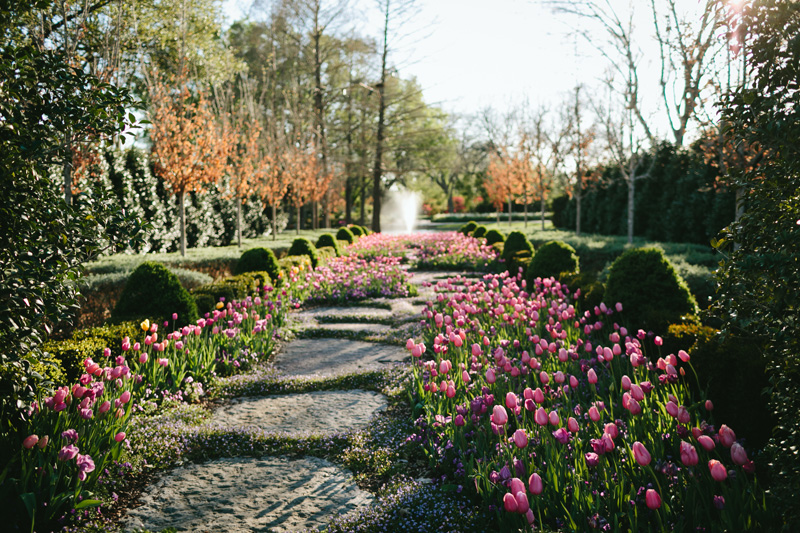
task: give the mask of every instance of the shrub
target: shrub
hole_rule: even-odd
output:
[[[298,268],[307,269],[311,267],[311,262],[309,257],[304,255],[298,256],[287,255],[287,256],[278,260],[279,265],[284,272],[288,272],[293,268]]]
[[[317,250],[318,259],[320,264],[325,264],[330,259],[337,257],[337,253],[336,249],[330,246],[325,246],[323,247],[318,247]]]
[[[173,313],[177,313],[178,317],[175,326],[180,327],[195,322],[198,317],[196,306],[193,298],[180,283],[176,275],[171,272],[163,265],[158,263],[147,261],[136,268],[128,279],[119,300],[112,313],[113,322],[132,321],[147,318],[158,321],[171,320]]]
[[[493,245],[496,243],[501,243],[505,241],[505,236],[499,231],[495,229],[487,230],[485,237],[488,245]]]
[[[336,239],[346,242],[351,245],[355,238],[353,233],[349,227],[343,227],[338,230],[336,235]],[[292,255],[291,253],[288,255]]]
[[[487,232],[487,228],[482,225],[478,225],[472,233],[473,238],[484,238]]]
[[[477,223],[473,221],[470,221],[461,226],[459,230],[462,234],[467,235],[471,234],[477,227]]]
[[[537,277],[543,278],[552,276],[557,278],[562,273],[568,273],[570,274],[579,272],[579,259],[574,250],[570,245],[560,241],[549,241],[543,245],[537,250],[530,263],[526,275],[529,284]]]
[[[359,226],[357,225],[350,225],[348,227],[353,235],[357,237],[361,236],[366,235],[365,231]]]
[[[326,233],[321,235],[318,239],[316,243],[317,248],[329,247],[333,248],[335,252],[335,256],[338,257],[342,255],[339,246],[339,242],[331,233]]]
[[[226,302],[243,299],[256,293],[258,289],[271,284],[271,274],[265,271],[259,272],[247,272],[199,287],[192,292],[197,308],[200,313],[210,312],[223,297]]]
[[[673,324],[669,326],[662,348],[662,354],[677,353],[681,348],[690,354],[692,364],[698,376],[700,389],[707,391],[707,396],[714,402],[713,421],[716,425],[724,423],[736,427],[737,435],[756,448],[762,448],[770,437],[774,421],[767,399],[761,392],[769,385],[761,346],[753,338],[733,337],[724,337],[714,328],[696,325]]]
[[[623,303],[624,316],[631,318],[629,325],[646,328],[664,334],[669,324],[680,323],[684,315],[696,315],[698,311],[697,304],[686,284],[659,248],[636,248],[627,251],[614,261],[610,269],[606,285],[605,302],[612,304],[619,302]]]
[[[280,269],[277,258],[272,250],[261,247],[251,249],[244,252],[237,263],[234,271],[234,275],[239,275],[248,272],[268,272],[273,285],[277,286],[280,282]]]
[[[294,240],[288,252],[288,256],[297,256],[304,255],[310,258],[312,268],[316,268],[318,264],[319,260],[316,247],[306,238],[300,237]],[[342,230],[347,228],[341,228]]]
[[[534,251],[533,247],[525,235],[519,231],[512,231],[504,242],[503,257],[507,262],[515,255],[519,252],[525,251],[532,257]]]
[[[75,331],[72,336],[72,340],[79,341],[90,339],[97,339],[104,343],[106,347],[110,348],[112,357],[122,355],[121,341],[125,337],[133,339],[141,334],[140,323],[130,321],[117,324],[111,324]]]
[[[68,384],[69,380],[66,372],[60,359],[56,358],[53,354],[46,352],[38,356],[36,362],[31,365],[31,369],[43,377],[45,381],[49,381],[56,387]]]
[[[101,364],[103,359],[103,349],[109,346],[103,339],[94,337],[88,337],[80,340],[70,339],[59,341],[49,341],[43,344],[43,350],[60,362],[61,368],[66,376],[67,381],[61,384],[71,383],[75,381],[86,371],[83,362],[86,358],[91,358]]]

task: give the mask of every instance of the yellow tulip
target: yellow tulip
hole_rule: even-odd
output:
[[[140,326],[143,331],[145,331],[149,330],[150,326],[150,323],[148,319],[146,319],[142,322],[141,322]]]

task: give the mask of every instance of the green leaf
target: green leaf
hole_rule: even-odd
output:
[[[29,515],[32,520],[34,517],[36,506],[36,501],[35,494],[31,492],[20,494],[20,498],[23,502]]]
[[[75,509],[78,510],[88,507],[95,507],[100,506],[102,502],[99,500],[87,499],[80,502],[75,505]]]

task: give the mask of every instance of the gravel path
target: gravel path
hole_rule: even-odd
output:
[[[328,434],[364,427],[376,413],[386,408],[387,402],[384,396],[374,392],[358,390],[348,391],[319,391],[303,394],[294,394],[264,397],[235,399],[229,404],[215,411],[212,421],[230,426],[256,426],[268,430],[292,432],[304,432]]]
[[[226,533],[298,531],[307,528],[325,526],[331,517],[370,505],[375,498],[355,485],[347,472],[324,460],[315,458],[291,459],[283,457],[260,458],[228,458],[177,468],[149,487],[141,496],[142,506],[128,512],[124,527],[127,532],[145,528],[155,531],[174,526],[179,531]]]

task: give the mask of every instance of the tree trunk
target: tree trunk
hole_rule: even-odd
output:
[[[365,215],[366,193],[367,189],[366,176],[362,175],[359,179],[360,179],[360,206],[359,221],[359,225],[364,226],[366,214]]]
[[[545,228],[545,206],[546,208],[544,195],[543,195],[540,201],[541,225],[541,229],[544,230]]]
[[[242,203],[241,199],[237,198],[236,200],[237,204],[237,239],[238,247],[241,248],[242,244]]]
[[[384,16],[383,43],[381,66],[381,77],[380,82],[377,86],[379,96],[378,121],[376,139],[375,162],[373,173],[373,206],[372,229],[376,233],[381,231],[380,217],[381,213],[382,173],[382,160],[384,144],[385,114],[386,109],[385,92],[385,85],[387,73],[388,42],[389,10],[389,2],[387,1]]]
[[[581,206],[582,194],[577,194],[576,197],[576,235],[579,236],[581,235]]]
[[[528,215],[527,192],[525,192],[523,196],[524,208],[524,227],[527,228],[528,216]]]
[[[498,225],[500,222],[500,208],[496,209],[496,216],[497,220],[496,221]]]
[[[627,240],[628,244],[633,244],[634,222],[634,210],[635,206],[634,201],[635,195],[635,180],[633,174],[631,174],[628,179],[628,199],[627,214],[628,218],[627,223]]]
[[[345,224],[349,226],[352,222],[353,194],[353,189],[352,178],[348,175],[345,181]]]
[[[451,193],[447,195],[448,208],[448,212],[452,214],[455,213],[455,208],[452,193]]]
[[[185,256],[186,252],[186,227],[185,204],[185,190],[181,189],[178,193],[179,212],[180,224],[180,248],[181,256]]]
[[[510,198],[509,197],[508,204],[509,211],[508,216],[508,223],[511,224],[512,222],[512,202]]]
[[[275,203],[271,204],[272,224],[273,241],[277,240],[276,239],[277,232],[276,211],[277,211]]]
[[[300,228],[301,224],[301,206],[298,205],[296,208],[296,234],[299,235]]]

